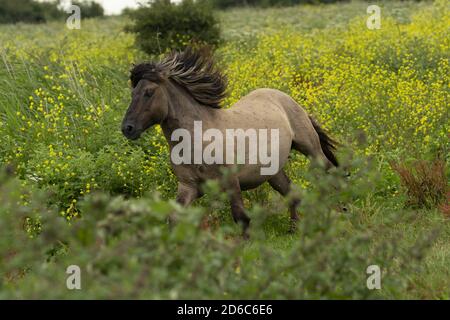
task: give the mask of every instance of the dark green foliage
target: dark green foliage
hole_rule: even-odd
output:
[[[419,266],[429,247],[435,242],[436,230],[430,228],[418,235],[414,244],[407,241],[408,236],[402,232],[393,232],[389,226],[407,218],[391,212],[384,212],[384,223],[370,228],[360,222],[364,217],[366,208],[353,206],[345,213],[339,209],[340,203],[349,201],[368,191],[377,174],[370,162],[357,159],[344,162],[342,166],[353,167],[355,171],[350,180],[344,176],[342,171],[333,171],[327,176],[318,168],[311,171],[308,178],[315,187],[302,191],[302,218],[298,225],[298,232],[288,240],[293,244],[283,249],[274,244],[267,229],[273,228],[274,216],[264,209],[255,206],[250,212],[252,219],[251,240],[245,243],[237,233],[238,227],[223,221],[213,226],[204,223],[205,217],[211,214],[204,208],[183,208],[152,195],[139,199],[112,198],[104,194],[93,194],[80,202],[80,209],[85,215],[70,225],[45,205],[47,195],[30,184],[24,187],[14,178],[1,172],[0,183],[0,298],[98,298],[202,299],[207,298],[275,299],[358,298],[397,297],[405,291],[410,281],[410,275],[420,270]],[[82,269],[82,290],[69,291],[66,287],[66,268],[74,263]],[[366,286],[366,268],[374,263],[382,268],[382,290],[368,290]],[[213,194],[210,198],[221,200],[218,183],[210,182],[207,187]],[[170,229],[167,224],[167,216],[175,211],[179,221]],[[214,210],[214,200],[208,208]]]
[[[182,49],[189,44],[206,45],[217,45],[220,41],[220,31],[217,19],[211,7],[204,2],[198,2],[191,0],[184,0],[179,4],[174,4],[167,0],[156,0],[148,6],[129,13],[134,23],[126,29],[136,34],[136,44],[145,52],[149,54],[159,54],[171,49]]]
[[[81,17],[84,18],[91,18],[104,16],[104,10],[102,6],[98,3],[93,1],[73,1],[72,4],[75,5],[79,6],[81,10]]]
[[[24,22],[25,23],[43,23],[52,20],[58,19],[62,20],[69,15],[58,7],[59,1],[56,0],[47,2],[38,2],[34,0],[0,0],[0,24]],[[93,1],[75,1],[71,3],[80,7],[82,18],[90,18],[102,16],[104,15],[103,7],[99,4]]]
[[[38,2],[31,0],[0,0],[0,24],[9,23],[16,23],[20,22],[33,23],[42,23],[55,18],[62,17],[64,13],[57,8],[57,1],[49,2]]]

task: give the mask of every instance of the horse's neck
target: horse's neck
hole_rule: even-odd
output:
[[[168,88],[167,92],[169,97],[169,105],[168,116],[161,124],[162,129],[166,138],[171,146],[171,142],[170,138],[174,130],[182,128],[192,132],[194,121],[202,121],[209,118],[214,110],[211,108],[200,104],[185,91],[173,85]]]

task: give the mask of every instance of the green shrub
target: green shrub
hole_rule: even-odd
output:
[[[79,6],[81,10],[81,17],[84,18],[91,18],[104,16],[104,10],[102,6],[98,3],[93,1],[73,1],[72,4],[75,5]]]
[[[283,248],[273,243],[266,228],[274,216],[256,205],[249,213],[253,219],[250,242],[240,241],[239,228],[233,224],[221,222],[212,229],[201,224],[207,212],[203,207],[184,208],[149,194],[141,199],[128,199],[93,193],[80,202],[80,209],[87,214],[68,225],[51,209],[44,205],[47,195],[30,184],[25,185],[1,172],[0,185],[0,298],[98,298],[202,299],[206,298],[267,299],[368,298],[385,297],[397,297],[406,291],[412,275],[417,272],[428,249],[434,242],[435,232],[424,231],[412,245],[405,241],[402,231],[396,232],[389,226],[403,218],[394,213],[384,212],[384,223],[370,228],[360,222],[366,209],[353,206],[345,213],[338,209],[341,202],[346,202],[368,191],[377,173],[369,163],[358,158],[347,163],[354,168],[354,174],[348,180],[339,169],[325,176],[322,170],[312,170],[308,177],[314,187],[302,191],[303,201],[301,207],[303,214],[298,226],[298,233],[292,236],[292,244]],[[69,291],[66,287],[66,267],[75,264],[82,269],[82,290]],[[382,290],[368,290],[366,286],[366,268],[374,263],[382,268]],[[174,212],[178,215],[178,222],[170,229],[167,224],[167,216]],[[218,192],[211,198],[221,198],[222,194]],[[210,190],[219,190],[210,182]]]
[[[171,49],[183,49],[187,44],[210,45],[217,45],[220,40],[220,30],[217,19],[211,7],[204,2],[200,2],[191,0],[184,0],[179,4],[172,3],[168,0],[157,0],[149,5],[149,7],[144,7],[130,13],[133,23],[127,30],[136,34],[136,44],[145,52],[149,54],[159,54]]]

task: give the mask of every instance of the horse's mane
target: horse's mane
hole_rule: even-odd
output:
[[[137,86],[138,82],[143,79],[157,82],[164,78],[170,79],[186,89],[197,102],[213,108],[221,108],[220,104],[226,94],[226,79],[216,67],[213,59],[211,55],[196,51],[189,47],[181,52],[177,51],[173,51],[159,62],[148,62],[135,65],[131,71],[130,78],[133,88]]]

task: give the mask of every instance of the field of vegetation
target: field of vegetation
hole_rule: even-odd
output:
[[[375,299],[450,299],[450,223],[449,186],[450,8],[446,0],[431,2],[380,2],[382,22],[380,30],[367,29],[366,2],[264,9],[238,8],[218,12],[224,40],[214,54],[229,83],[225,106],[229,106],[254,89],[264,87],[278,88],[292,96],[342,144],[338,153],[343,168],[324,175],[299,154],[292,153],[288,171],[302,197],[301,216],[296,233],[290,234],[287,203],[267,185],[243,194],[252,221],[250,241],[242,240],[229,212],[229,206],[215,181],[207,184],[211,192],[186,210],[175,204],[176,180],[170,169],[168,148],[159,127],[152,128],[138,142],[125,140],[119,125],[130,101],[129,71],[133,63],[151,59],[133,46],[134,36],[123,31],[129,20],[123,17],[83,20],[81,30],[68,30],[60,21],[36,25],[0,25],[0,298],[176,298]],[[82,290],[66,289],[66,267],[78,264],[82,273]],[[377,264],[382,271],[381,290],[368,290],[366,268]],[[175,209],[180,220],[171,230],[165,219]]]

